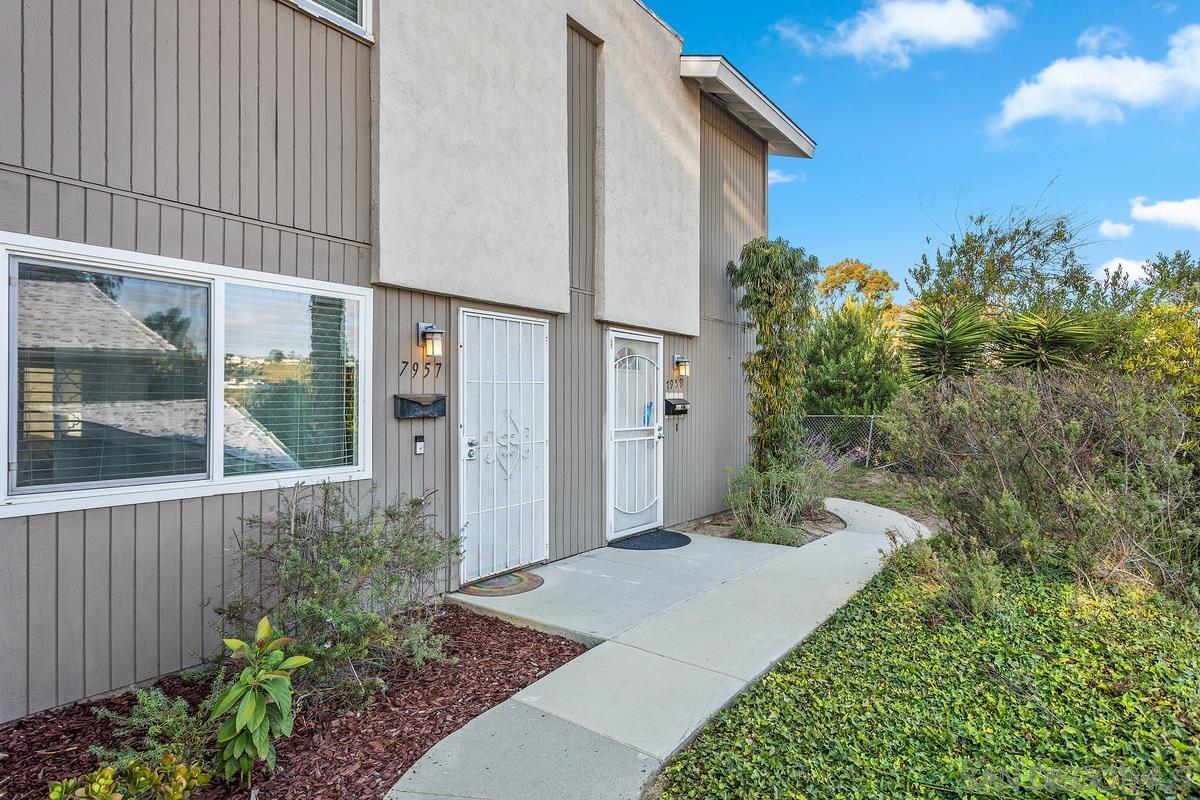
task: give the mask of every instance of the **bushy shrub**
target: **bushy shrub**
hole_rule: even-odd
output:
[[[960,378],[901,393],[882,422],[891,440],[892,456],[938,482],[940,511],[949,521],[951,535],[965,547],[978,545],[995,551],[1001,560],[1030,567],[1068,570],[1081,579],[1136,580],[1197,598],[1200,534],[1194,512],[1195,492],[1190,466],[1179,457],[1186,423],[1167,398],[1127,377],[1064,370],[1041,373],[1011,370]]]
[[[90,751],[100,759],[101,764],[118,768],[135,761],[153,764],[160,763],[169,755],[186,764],[198,763],[207,770],[214,765],[216,726],[207,719],[227,686],[224,668],[204,674],[203,679],[211,681],[208,695],[194,713],[186,699],[170,697],[158,687],[134,689],[135,703],[126,716],[102,707],[92,709],[98,718],[111,722],[118,737],[123,739],[132,738],[136,744],[116,749],[93,747]]]
[[[441,535],[433,525],[429,508],[431,497],[403,498],[383,506],[374,489],[361,503],[340,486],[326,483],[280,491],[278,511],[271,516],[249,518],[246,525],[259,533],[241,544],[243,562],[264,564],[258,576],[243,581],[242,593],[218,611],[238,631],[253,631],[253,621],[264,614],[277,621],[280,630],[296,640],[291,652],[314,659],[304,679],[332,699],[355,702],[381,687],[380,671],[390,665],[410,658],[414,663],[443,657],[444,637],[433,636],[420,613],[434,592],[436,578],[461,548],[458,534]]]
[[[989,615],[994,611],[1003,589],[1003,568],[993,550],[971,546],[950,538],[940,536],[932,540],[922,539],[892,550],[887,557],[888,567],[912,574],[936,587],[936,598],[940,607],[938,613],[944,610],[952,611],[964,618]]]
[[[737,521],[736,535],[750,540],[776,544],[801,545],[813,538],[805,529],[805,522],[813,518],[821,511],[831,483],[833,471],[825,461],[811,456],[800,459],[792,466],[774,465],[762,470],[752,464],[746,466],[729,481],[727,500]]]
[[[49,800],[187,800],[210,782],[211,776],[198,764],[188,764],[168,755],[155,764],[142,761],[133,761],[120,767],[106,766],[79,778],[51,782],[48,794]]]

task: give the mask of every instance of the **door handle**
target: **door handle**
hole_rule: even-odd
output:
[[[479,439],[477,436],[468,436],[464,438],[463,456],[464,460],[474,460],[478,457]]]

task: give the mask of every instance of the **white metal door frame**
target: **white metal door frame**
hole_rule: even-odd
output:
[[[468,537],[466,530],[466,491],[468,460],[464,440],[467,434],[464,428],[466,419],[467,385],[464,331],[467,316],[528,323],[541,327],[545,337],[540,350],[542,365],[542,384],[541,391],[542,407],[541,420],[545,446],[545,460],[542,472],[541,491],[544,504],[539,551],[527,564],[542,562],[549,559],[549,455],[550,445],[549,408],[549,323],[547,319],[465,307],[460,307],[458,317],[458,370],[457,382],[459,397],[457,405],[458,417],[458,521],[463,533],[464,547]],[[460,583],[464,584],[515,569],[522,565],[508,565],[504,568],[478,575],[467,575],[467,559],[459,558]]]
[[[656,439],[656,461],[657,513],[653,522],[619,532],[622,537],[663,526],[665,500],[663,486],[664,449],[663,445],[664,409],[663,357],[664,341],[661,335],[611,328],[607,331],[605,352],[606,398],[605,410],[606,510],[606,539],[610,541],[616,538],[615,523],[616,488],[615,427],[615,343],[618,338],[649,342],[657,346],[657,372],[654,380],[655,392],[655,418],[653,426]]]

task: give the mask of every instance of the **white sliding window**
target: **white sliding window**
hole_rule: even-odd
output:
[[[369,396],[370,289],[154,257],[0,232],[0,249],[9,270],[3,357],[8,386],[4,431],[9,476],[0,486],[0,516],[260,489],[303,481],[369,479],[369,420],[364,399]]]

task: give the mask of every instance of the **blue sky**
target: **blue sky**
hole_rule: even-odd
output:
[[[1037,203],[1096,221],[1085,256],[1096,269],[1115,258],[1134,262],[1180,248],[1200,252],[1200,0],[1012,0],[758,0],[737,4],[714,0],[649,0],[649,5],[685,38],[684,52],[724,54],[819,142],[814,160],[772,159],[771,168],[784,180],[771,186],[770,229],[829,263],[851,256],[889,270],[900,281],[914,261],[956,225],[956,215]]]

